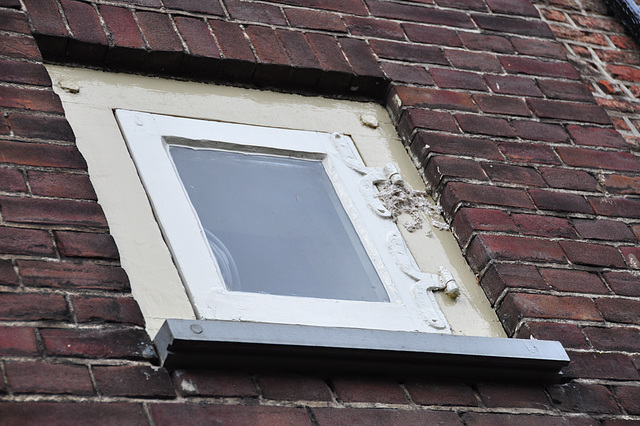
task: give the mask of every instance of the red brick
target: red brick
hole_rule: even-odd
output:
[[[299,32],[282,30],[276,30],[278,36],[293,65],[297,67],[308,68],[312,68],[318,70],[322,68],[322,67],[313,49],[304,34]],[[310,79],[314,84],[316,82],[319,76],[313,76],[309,74],[300,74],[302,78],[309,82]],[[294,74],[300,70],[293,70]]]
[[[93,371],[98,389],[103,395],[110,396],[142,397],[165,398],[170,398],[175,397],[175,392],[169,375],[165,369],[148,367],[150,366],[128,365],[130,366],[94,366]]]
[[[0,326],[0,342],[3,342],[0,346],[0,355],[5,356],[37,356],[39,351],[37,346],[33,328],[16,326],[4,327]]]
[[[556,406],[562,411],[571,412],[586,413],[611,414],[620,413],[618,406],[612,394],[605,386],[592,384],[578,383],[567,383],[567,384],[552,386],[547,389],[555,407]]]
[[[106,26],[112,37],[112,40],[115,46],[136,49],[143,49],[145,46],[141,33],[131,11],[125,8],[106,5],[99,5],[99,10],[104,20]]]
[[[285,14],[291,26],[298,28],[305,28],[337,32],[347,32],[347,28],[345,24],[341,19],[339,14],[315,10],[297,9],[286,9]]]
[[[77,296],[72,298],[74,309],[78,322],[106,322],[125,323],[144,327],[145,323],[137,303],[132,297],[105,297]]]
[[[558,238],[576,238],[577,234],[576,233],[567,219],[558,217],[537,215],[517,214],[513,214],[514,219],[523,234],[543,237]]]
[[[199,19],[184,17],[175,17],[174,21],[181,35],[192,55],[194,55],[211,58],[220,58],[220,53],[213,37],[204,21]]]
[[[19,198],[15,197],[0,197],[0,206],[4,219],[9,222],[42,224],[55,225],[80,225],[102,227],[107,227],[106,220],[100,206],[96,202],[28,198],[24,197]]]
[[[627,271],[619,272],[616,271],[612,272],[606,272],[602,275],[610,288],[617,294],[627,296],[633,296],[637,297],[640,296],[640,274],[636,272],[625,272]]]
[[[550,415],[526,414],[485,413],[464,413],[462,418],[466,426],[478,426],[482,425],[503,426],[517,425],[520,426],[563,426],[567,424],[567,420],[563,417]],[[579,423],[581,419],[572,418],[571,421],[574,426],[597,426],[587,418],[584,422]]]
[[[241,372],[221,371],[209,371],[179,370],[174,373],[174,379],[176,382],[176,386],[184,396],[201,396],[224,397],[257,397],[258,393],[254,384],[249,375]]]
[[[587,352],[578,352],[568,351],[571,361],[569,365],[563,369],[566,379],[576,378],[587,379],[636,380],[640,379],[640,375],[634,365],[630,356],[617,353]]]
[[[501,164],[484,163],[483,167],[492,181],[526,185],[529,186],[545,186],[545,183],[538,171],[530,167],[524,167]]]
[[[50,235],[45,231],[20,228],[12,228],[4,226],[0,226],[0,252],[4,254],[32,255],[49,256],[55,255]]]
[[[466,93],[424,88],[420,89],[411,87],[401,86],[397,86],[393,89],[400,100],[403,107],[425,107],[433,109],[450,109],[475,112],[477,109],[470,96]]]
[[[607,294],[609,291],[600,278],[596,274],[583,271],[564,269],[541,268],[540,271],[542,275],[551,287],[559,291],[585,293],[590,293]]]
[[[437,0],[436,3],[440,6],[461,9],[466,10],[488,11],[486,4],[483,0]],[[426,0],[422,2],[427,2]]]
[[[633,269],[640,269],[640,247],[619,247],[619,248],[629,267]]]
[[[538,10],[527,0],[485,0],[490,9],[495,13],[524,16],[535,17],[539,17]]]
[[[219,3],[214,0],[163,0],[164,4],[167,8],[176,9],[180,11],[185,11],[199,13],[204,13],[210,15],[216,15],[223,16],[224,13]]]
[[[148,359],[155,359],[155,351],[145,330],[134,329],[41,329],[40,332],[46,353],[50,356],[63,356],[101,359],[105,358]],[[144,381],[139,384],[144,387]]]
[[[225,58],[239,60],[254,62],[255,58],[247,40],[246,39],[242,30],[237,24],[233,23],[216,20],[209,20],[209,24],[217,39],[221,50]]]
[[[510,289],[516,289],[527,288],[541,290],[546,290],[549,288],[538,271],[534,266],[515,264],[511,264],[493,263],[486,271],[481,281],[481,285],[492,303],[495,303],[505,288]]]
[[[351,34],[357,36],[380,37],[378,38],[405,40],[405,37],[402,28],[399,23],[382,19],[376,19],[368,17],[350,16],[343,16],[342,18],[346,24]]]
[[[15,192],[26,192],[27,188],[22,174],[19,170],[12,168],[8,168],[0,167],[0,191]]]
[[[640,324],[640,301],[627,299],[601,298],[596,301],[597,306],[604,318],[608,321],[619,323]]]
[[[106,47],[107,40],[95,10],[90,4],[69,0],[61,0],[62,6],[73,35],[73,39],[87,43],[102,45]]]
[[[502,160],[502,156],[496,146],[491,140],[433,133],[423,132],[419,132],[414,139],[411,145],[411,149],[418,158],[423,162],[427,153],[432,152],[444,154],[461,155],[465,155],[494,160]],[[428,146],[425,150],[425,145]]]
[[[528,103],[533,112],[540,118],[549,118],[560,119],[601,124],[610,124],[611,121],[604,109],[599,106],[588,104],[549,100],[537,99],[528,99]]]
[[[427,425],[441,424],[445,425],[462,425],[457,414],[453,412],[420,410],[414,410],[410,411],[406,410],[382,409],[340,408],[314,408],[313,411],[320,425],[355,424],[364,424],[372,426],[401,425],[416,425],[420,424]]]
[[[383,77],[384,75],[377,59],[375,58],[371,49],[365,41],[349,38],[339,38],[339,43],[343,51],[356,75],[364,76]]]
[[[154,424],[158,426],[171,426],[179,424],[226,424],[249,425],[312,425],[304,408],[264,406],[230,405],[220,405],[192,404],[182,403],[178,404],[172,403],[152,403],[149,408]]]
[[[486,75],[484,77],[492,91],[496,93],[523,96],[544,96],[535,83],[535,81],[529,78],[510,76]]]
[[[175,31],[170,19],[167,15],[159,13],[138,11],[136,14],[141,29],[149,45],[153,51],[183,52],[183,47]]]
[[[423,405],[474,406],[479,405],[471,387],[462,383],[445,381],[417,381],[413,380],[404,384],[415,403]]]
[[[575,228],[582,237],[589,239],[617,241],[635,241],[635,237],[634,235],[625,223],[619,221],[600,219],[596,220],[578,219],[574,219],[573,222]]]
[[[431,77],[423,66],[416,66],[384,61],[380,64],[384,72],[392,81],[410,83],[424,85],[433,85],[433,81]]]
[[[518,18],[478,14],[473,14],[473,19],[481,29],[499,32],[533,36],[547,38],[552,38],[553,34],[544,22],[536,20],[529,20]]]
[[[77,396],[94,394],[93,388],[87,367],[80,365],[55,364],[44,362],[7,362],[6,367],[7,377],[12,390],[15,393],[58,394],[68,394]]]
[[[443,65],[448,65],[448,61],[440,48],[434,46],[416,45],[405,43],[394,42],[385,40],[372,40],[368,41],[376,55],[381,58],[403,61]]]
[[[564,255],[558,243],[552,241],[511,236],[495,235],[477,235],[471,242],[468,249],[467,254],[468,259],[472,267],[477,271],[482,270],[487,263],[493,260],[506,260],[540,262],[554,262],[565,263]]]
[[[385,403],[406,404],[407,400],[399,384],[392,380],[380,378],[368,378],[355,377],[351,378],[337,378],[332,380],[334,390],[341,401],[348,402],[372,402]]]
[[[488,91],[487,86],[485,82],[479,74],[468,72],[439,68],[431,68],[429,71],[434,81],[439,87],[447,89],[465,89],[483,91]]]
[[[593,176],[586,172],[578,170],[555,168],[541,168],[540,170],[544,179],[550,187],[564,189],[591,191],[598,191],[598,182]]]
[[[602,34],[598,32],[582,31],[567,26],[551,25],[553,31],[557,39],[562,39],[581,42],[579,43],[586,43],[599,46],[608,46],[609,44],[607,38]]]
[[[7,60],[0,60],[0,73],[4,82],[21,83],[42,86],[51,86],[51,81],[45,67],[41,64],[32,63]]]
[[[0,403],[0,410],[3,414],[3,420],[10,424],[22,424],[27,418],[30,425],[49,425],[57,423],[68,425],[78,425],[90,419],[93,425],[143,425],[148,424],[144,409],[143,404],[104,402],[97,403],[57,402],[8,402]]]
[[[14,58],[35,60],[37,61],[42,59],[40,52],[33,38],[16,37],[8,35],[4,35],[0,34],[0,55]]]
[[[475,94],[472,97],[473,99],[483,112],[487,113],[502,114],[516,116],[530,116],[531,112],[525,102],[519,98],[495,95]]]
[[[624,35],[617,34],[615,35],[610,35],[609,38],[613,42],[615,46],[621,49],[637,49],[637,44],[634,39],[628,36]]]
[[[517,228],[510,216],[506,213],[499,210],[489,209],[467,208],[461,208],[456,214],[455,218],[452,224],[455,234],[463,247],[467,243],[473,232],[481,231],[500,232],[507,232],[512,233],[517,232]]]
[[[466,32],[459,32],[458,35],[464,46],[470,49],[478,51],[488,51],[502,53],[513,53],[514,49],[508,38],[502,37],[501,36]]]
[[[452,115],[448,113],[421,109],[407,109],[403,115],[398,126],[401,129],[406,129],[407,133],[406,133],[408,137],[415,128],[422,128],[434,130],[440,130],[453,133],[459,133],[457,124]]]
[[[15,286],[19,284],[17,276],[11,262],[6,260],[0,260],[0,285]]]
[[[481,398],[488,407],[498,407],[502,408],[507,407],[545,409],[552,409],[551,405],[547,398],[542,386],[533,386],[529,384],[489,383],[480,383],[477,387]]]
[[[414,42],[439,45],[457,47],[462,46],[456,31],[436,26],[420,25],[404,23],[402,27],[410,40]]]
[[[437,187],[441,183],[443,179],[460,177],[479,180],[487,180],[485,173],[478,163],[472,160],[442,156],[434,156],[429,162],[425,170],[426,176],[429,182],[433,187]]]
[[[517,38],[511,38],[511,42],[519,54],[555,59],[566,59],[566,51],[560,43],[544,40],[536,40],[528,38]]]
[[[62,262],[52,262],[32,260],[18,260],[17,264],[25,286],[83,289],[97,289],[105,291],[125,291],[129,289],[129,282],[126,274],[122,268],[115,266],[88,264],[77,264]]]
[[[36,34],[44,34],[54,36],[65,37],[68,35],[60,14],[55,0],[25,0],[25,5]]]
[[[592,208],[583,196],[571,193],[534,189],[530,189],[529,193],[537,207],[542,210],[560,211],[567,212],[574,212],[592,214],[593,212]]]
[[[564,297],[538,294],[516,293],[509,293],[505,297],[498,310],[498,314],[507,330],[511,334],[519,322],[524,318],[561,319],[566,319],[588,321],[603,321],[592,300],[586,297],[568,296]]]
[[[261,63],[272,64],[289,65],[290,61],[288,56],[285,51],[276,34],[271,28],[259,26],[247,26],[246,31],[256,51],[258,58]]]
[[[619,216],[629,218],[640,218],[640,201],[632,199],[622,199],[610,198],[590,198],[589,201],[597,214],[608,216]]]
[[[263,374],[258,376],[258,381],[262,390],[263,398],[275,400],[298,400],[321,401],[331,401],[331,393],[326,383],[318,377],[288,374]]]
[[[538,85],[544,94],[549,98],[591,103],[596,103],[591,92],[585,84],[581,82],[566,81],[549,79],[538,79]]]
[[[636,415],[640,414],[640,387],[620,386],[615,388],[615,394],[617,399],[620,403],[623,408],[627,413],[632,415]]]
[[[339,12],[344,12],[357,15],[368,15],[367,11],[360,0],[323,0],[320,7],[318,0],[287,0],[286,3],[294,4],[298,6],[312,8],[320,9]]]
[[[624,65],[618,65],[608,64],[607,69],[611,74],[614,78],[623,80],[627,81],[636,82],[640,81],[640,69],[635,68]]]
[[[53,91],[18,87],[0,86],[0,107],[12,108],[36,111],[59,113],[63,112],[62,105],[58,96]]]
[[[2,10],[0,13],[0,30],[4,31],[15,32],[26,34],[30,34],[31,32],[25,14],[19,11],[9,10]]]
[[[87,174],[81,174],[51,172],[29,171],[28,176],[31,189],[34,195],[92,200],[98,200]]]
[[[22,293],[0,293],[0,319],[5,320],[14,320],[31,321],[44,320],[63,321],[69,319],[69,314],[66,302],[62,295],[52,294]]]
[[[625,267],[624,261],[618,250],[614,247],[597,244],[592,244],[575,241],[561,241],[560,244],[572,263],[595,266],[616,267]]]
[[[375,16],[440,25],[464,28],[473,28],[474,26],[467,14],[461,12],[445,10],[440,10],[429,7],[402,4],[378,1],[369,1],[368,4],[371,13]]]
[[[445,212],[450,213],[458,203],[466,203],[483,204],[493,206],[520,207],[521,208],[533,208],[532,204],[524,191],[519,189],[505,188],[453,182],[446,185],[442,195],[441,202]]]
[[[75,139],[73,132],[66,119],[60,117],[40,116],[17,113],[11,113],[8,118],[11,128],[16,136],[28,138],[33,138],[66,141],[74,141]]]
[[[113,239],[110,234],[103,234],[80,232],[58,231],[54,233],[58,249],[63,257],[86,257],[93,258],[116,259],[119,257],[117,248]]]
[[[594,327],[585,327],[583,331],[595,349],[601,350],[635,352],[640,352],[640,334],[636,328],[608,327],[610,328]]]
[[[556,77],[572,79],[580,79],[579,75],[573,66],[567,62],[551,62],[538,59],[523,58],[514,56],[503,56],[498,59],[506,71],[512,73],[532,75],[537,76]]]
[[[505,157],[512,161],[522,163],[561,164],[560,160],[552,148],[547,145],[526,143],[520,143],[502,142],[498,144],[500,150]]]
[[[627,143],[618,132],[612,129],[608,129],[596,127],[579,126],[575,125],[570,125],[566,127],[571,137],[575,144],[579,145],[598,146],[618,148],[627,149]]]
[[[514,337],[518,338],[529,339],[532,335],[535,339],[544,340],[555,340],[561,342],[564,347],[583,349],[591,348],[582,332],[575,324],[571,324],[551,322],[536,322],[525,322]]]
[[[571,166],[584,167],[588,167],[598,169],[603,169],[623,171],[640,171],[640,160],[633,154],[626,152],[620,152],[602,151],[582,148],[566,147],[558,147],[557,152],[565,163]]]
[[[76,147],[47,144],[28,143],[5,141],[0,141],[0,156],[4,163],[11,163],[25,165],[51,167],[59,167],[79,169],[86,169],[86,164],[82,156]]]
[[[312,34],[314,33],[306,35],[319,60],[323,68],[328,71],[334,71],[348,73],[352,73],[352,69],[344,57],[336,39],[334,37],[322,34]]]
[[[568,142],[568,135],[561,126],[533,121],[516,120],[516,121],[511,122],[518,136],[524,139],[549,142],[558,143],[564,143]]]
[[[602,183],[611,193],[619,194],[640,195],[640,177],[636,176],[624,176],[616,174],[612,174],[603,176]]]
[[[614,20],[614,18],[606,17],[585,16],[577,14],[572,14],[571,17],[578,25],[586,27],[592,29],[598,29],[615,32],[624,32],[624,27],[619,23]]]

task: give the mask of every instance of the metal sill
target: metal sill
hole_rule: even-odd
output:
[[[317,374],[368,374],[401,377],[445,377],[472,380],[529,381],[560,382],[562,375],[559,370],[570,362],[561,343],[553,341],[462,336],[438,334],[355,329],[225,321],[183,320],[170,319],[165,321],[155,340],[162,365],[169,369],[240,369],[253,372],[262,371],[313,372]]]

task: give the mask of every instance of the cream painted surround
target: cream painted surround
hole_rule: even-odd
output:
[[[55,90],[61,97],[67,117],[76,135],[78,147],[87,161],[91,179],[119,250],[122,264],[129,276],[133,294],[141,307],[149,334],[153,337],[166,318],[194,319],[194,312],[155,219],[147,197],[114,116],[113,109],[118,108],[162,114],[281,128],[343,133],[351,136],[366,165],[372,167],[381,167],[391,161],[397,164],[403,178],[415,189],[424,189],[424,184],[398,136],[387,113],[380,105],[221,86],[55,66],[48,66]],[[440,265],[450,270],[460,287],[461,295],[454,302],[439,291],[436,297],[454,334],[482,336],[504,337],[504,331],[450,232],[433,229],[433,236],[427,237],[424,232],[407,233],[401,226],[402,234],[422,271],[437,274]]]

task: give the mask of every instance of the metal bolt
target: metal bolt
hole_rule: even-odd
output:
[[[201,334],[203,331],[203,327],[197,324],[192,324],[190,327],[191,331],[196,334]]]

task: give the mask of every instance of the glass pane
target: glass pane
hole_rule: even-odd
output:
[[[295,296],[364,301],[389,301],[388,297],[380,280],[320,161],[251,154],[171,145],[168,150],[190,199],[196,210],[229,290]]]

